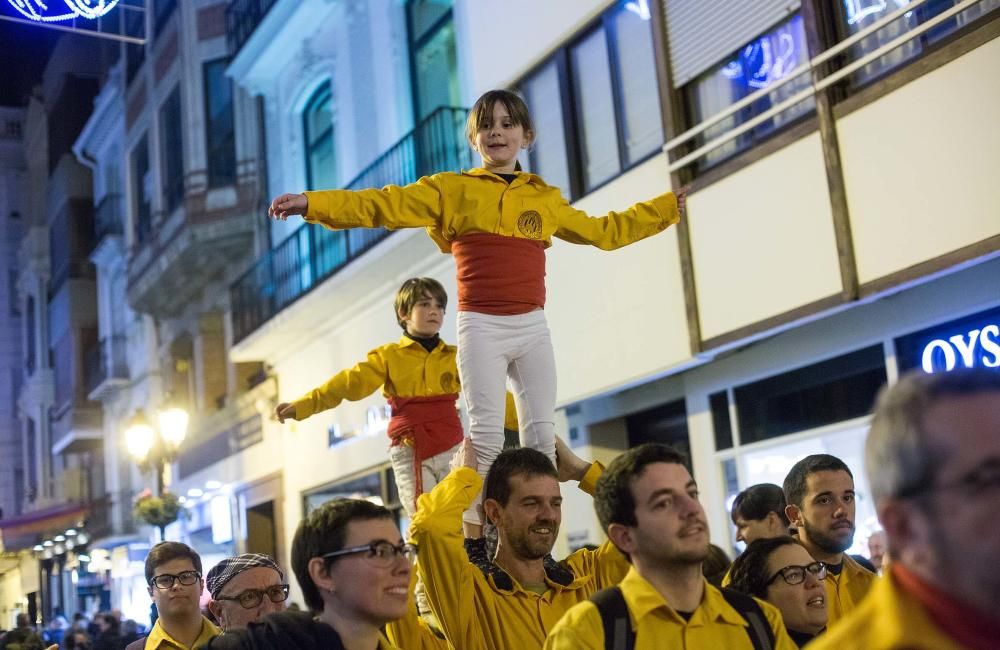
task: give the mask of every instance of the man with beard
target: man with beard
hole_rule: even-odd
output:
[[[926,375],[919,371],[907,375],[879,396],[865,450],[865,463],[878,516],[884,530],[891,559],[885,572],[861,606],[813,646],[818,650],[853,648],[936,650],[1000,648],[1000,536],[994,531],[1000,514],[1000,372],[983,369]]]
[[[628,569],[627,562],[609,542],[594,550],[580,549],[558,564],[550,556],[561,522],[560,481],[577,480],[584,491],[590,493],[604,468],[598,463],[586,463],[557,438],[556,447],[558,471],[544,454],[529,448],[506,450],[499,455],[486,476],[483,498],[484,512],[498,532],[497,554],[480,565],[471,563],[462,543],[462,516],[484,484],[476,470],[475,455],[467,439],[455,460],[460,465],[430,492],[421,496],[410,529],[411,538],[420,550],[418,569],[432,607],[450,644],[462,650],[535,650],[541,648],[547,634],[566,611],[600,589],[618,583]]]
[[[245,627],[251,622],[255,622],[269,614],[285,610],[285,603],[289,594],[289,586],[283,573],[273,558],[265,554],[248,553],[223,559],[210,570],[206,579],[206,585],[212,597],[207,607],[219,622],[224,632]]]
[[[145,575],[150,596],[156,605],[159,616],[148,637],[136,641],[129,645],[126,650],[195,650],[205,647],[212,638],[220,634],[221,630],[202,615],[199,603],[204,587],[201,558],[191,547],[179,542],[163,541],[152,548],[145,561]]]
[[[877,576],[844,552],[852,545],[855,529],[855,489],[853,475],[847,465],[839,458],[826,454],[816,454],[805,457],[794,465],[784,480],[783,487],[787,503],[786,515],[796,529],[799,540],[813,558],[827,565],[828,573],[825,583],[830,626],[857,606],[875,582]]]
[[[756,648],[795,649],[776,608],[758,599],[722,591],[708,583],[702,575],[702,565],[709,552],[709,529],[696,484],[684,463],[684,456],[668,445],[649,443],[628,450],[613,461],[596,486],[595,505],[599,519],[609,538],[633,565],[617,588],[606,590],[570,609],[552,631],[545,644],[545,650],[596,650],[631,647],[640,650],[659,648],[724,648],[728,650],[750,650]]]

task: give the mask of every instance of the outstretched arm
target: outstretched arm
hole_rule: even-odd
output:
[[[307,222],[320,224],[331,229],[366,228],[383,227],[389,229],[434,226],[440,222],[443,210],[442,190],[439,177],[425,177],[405,186],[389,185],[381,189],[311,191],[300,194],[281,194],[272,201],[267,212],[273,219],[284,220],[293,215],[302,215]]]
[[[361,399],[370,395],[386,382],[388,369],[380,348],[370,351],[366,360],[335,375],[325,383],[294,402],[277,404],[276,415],[281,423],[286,419],[303,420],[316,413],[334,408],[344,400],[353,401]]]
[[[592,217],[574,208],[564,199],[562,205],[555,211],[559,222],[554,236],[572,243],[592,245],[605,250],[613,250],[656,234],[677,223],[686,209],[686,187],[673,192],[668,192],[645,202],[638,203],[623,211],[610,213],[601,217]]]

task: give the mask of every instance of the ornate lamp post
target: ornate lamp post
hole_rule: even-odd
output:
[[[134,512],[136,516],[159,529],[161,540],[165,538],[165,527],[177,519],[182,509],[176,497],[166,491],[171,481],[170,468],[185,437],[188,423],[188,414],[184,409],[171,405],[158,413],[158,431],[153,427],[141,411],[135,415],[125,433],[126,446],[143,473],[152,470],[155,477],[155,493],[139,495]]]

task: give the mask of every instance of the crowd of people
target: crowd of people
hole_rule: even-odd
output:
[[[39,630],[35,627],[27,614],[21,613],[16,616],[15,628],[6,632],[0,631],[0,650],[41,650],[45,648],[60,648],[68,650],[123,650],[132,642],[142,637],[144,631],[136,621],[129,619],[122,620],[121,612],[114,610],[96,613],[91,620],[81,613],[74,614],[72,623],[61,615],[55,616],[44,629]]]
[[[685,214],[685,192],[679,189],[596,219],[572,208],[556,189],[521,169],[516,157],[536,136],[524,102],[514,93],[492,90],[477,101],[468,119],[468,141],[483,159],[481,169],[438,174],[404,187],[281,194],[269,207],[274,219],[297,215],[332,229],[424,227],[443,252],[454,253],[458,277],[458,348],[439,339],[448,297],[440,283],[416,277],[401,286],[393,308],[403,338],[371,351],[365,360],[297,400],[276,406],[278,420],[301,419],[381,389],[392,407],[390,455],[404,508],[412,520],[405,540],[390,510],[364,500],[336,499],[307,514],[295,532],[289,565],[309,611],[286,609],[290,582],[274,558],[252,553],[228,558],[203,575],[199,553],[181,542],[160,542],[144,563],[148,592],[160,615],[147,635],[128,644],[128,650],[260,649],[407,650],[650,650],[654,648],[821,649],[1000,648],[1000,536],[988,533],[1000,510],[1000,372],[986,370],[904,376],[879,397],[867,442],[865,469],[885,538],[873,540],[878,565],[847,553],[855,538],[855,469],[830,454],[811,454],[793,465],[782,485],[753,485],[737,496],[730,516],[746,549],[732,564],[710,541],[710,528],[687,457],[668,445],[648,443],[627,450],[607,465],[585,461],[554,435],[555,375],[551,341],[544,317],[544,252],[553,237],[610,250],[662,232]],[[575,551],[559,562],[551,556],[562,520],[562,483],[568,480],[591,496],[607,542]],[[455,410],[460,390],[469,411],[468,436]],[[520,446],[510,449],[504,430],[517,430]],[[205,588],[211,596],[206,612],[198,606]]]

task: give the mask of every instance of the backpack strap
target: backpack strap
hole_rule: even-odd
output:
[[[601,618],[604,631],[605,650],[634,650],[636,641],[636,635],[631,625],[628,608],[620,587],[615,586],[600,591],[592,595],[589,599],[596,605]]]
[[[730,588],[721,588],[721,592],[728,604],[736,610],[748,622],[747,633],[752,643],[754,650],[773,650],[775,641],[773,631],[765,616],[763,611],[759,604],[753,597]]]

